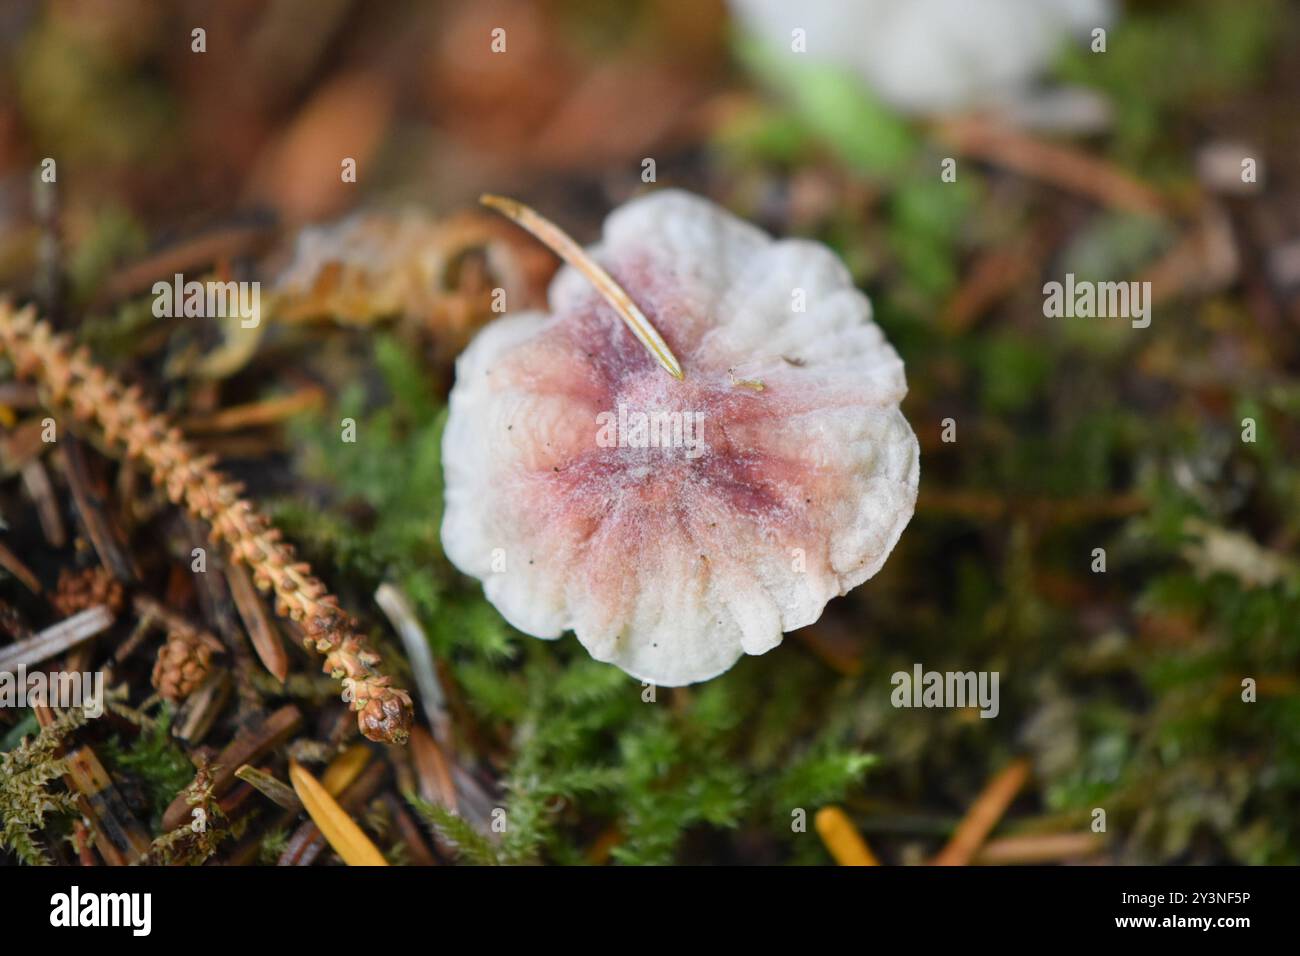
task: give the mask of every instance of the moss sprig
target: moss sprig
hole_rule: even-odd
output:
[[[49,788],[50,783],[61,780],[67,769],[66,762],[58,753],[66,736],[85,722],[84,712],[70,708],[32,738],[24,738],[12,752],[0,753],[0,850],[10,850],[28,865],[48,865],[52,862],[47,852],[36,840],[34,834],[43,828],[47,816],[53,814],[75,815],[78,811],[74,794]]]

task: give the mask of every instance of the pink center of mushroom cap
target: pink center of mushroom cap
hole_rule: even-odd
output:
[[[520,407],[524,418],[503,423],[518,452],[504,499],[513,521],[537,547],[529,561],[563,564],[584,598],[603,608],[614,631],[638,598],[631,589],[686,567],[699,585],[751,601],[755,585],[773,586],[772,575],[800,576],[825,598],[841,591],[830,566],[830,528],[857,495],[850,477],[825,463],[835,455],[808,414],[861,405],[862,397],[804,371],[798,355],[775,356],[743,372],[762,381],[762,390],[737,384],[742,373],[701,346],[717,320],[697,313],[700,297],[683,288],[680,280],[644,259],[609,270],[647,315],[682,362],[685,378],[679,381],[666,374],[594,291],[551,320],[539,335],[505,356],[498,373],[543,399],[541,406]],[[754,551],[774,553],[778,559],[755,569]],[[808,557],[797,573],[791,555],[801,552]],[[652,419],[658,424],[657,443],[647,432]],[[635,432],[638,415],[647,430]]]
[[[745,516],[806,537],[805,516],[815,490],[819,499],[827,492],[809,462],[774,453],[764,440],[807,404],[783,382],[765,382],[761,392],[738,384],[730,367],[701,361],[697,329],[708,325],[692,313],[687,298],[660,280],[645,262],[612,272],[681,359],[686,379],[679,381],[666,374],[623,325],[609,306],[594,293],[577,308],[558,317],[532,345],[509,356],[505,375],[526,375],[534,392],[559,396],[571,405],[572,427],[558,429],[542,438],[547,453],[528,469],[540,500],[561,503],[559,517],[587,527],[613,521],[638,525],[661,521],[660,530],[689,529],[701,537],[720,520]],[[787,356],[786,368],[797,369],[800,359]],[[524,440],[533,438],[522,423]]]

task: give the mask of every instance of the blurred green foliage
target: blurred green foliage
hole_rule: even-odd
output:
[[[1085,47],[1068,50],[1058,70],[1062,78],[1104,91],[1115,112],[1112,149],[1120,160],[1141,167],[1152,175],[1180,164],[1173,147],[1182,140],[1176,134],[1185,118],[1258,84],[1279,38],[1278,26],[1283,17],[1283,0],[1253,0],[1247,3],[1225,3],[1218,0],[1187,0],[1173,4],[1125,4],[1123,21],[1108,32],[1106,53],[1095,54]]]

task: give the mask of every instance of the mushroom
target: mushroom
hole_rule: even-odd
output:
[[[729,0],[740,21],[772,47],[790,52],[795,30],[802,30],[807,57],[851,69],[887,104],[904,112],[925,114],[991,104],[1016,104],[1027,87],[1051,62],[1067,38],[1107,25],[1113,12],[1112,0],[807,0],[794,4],[783,0]]]
[[[829,600],[861,584],[880,570],[914,511],[919,473],[917,440],[898,406],[907,391],[902,361],[872,320],[870,303],[829,248],[806,239],[777,241],[707,200],[670,189],[631,200],[606,218],[602,242],[585,253],[525,207],[495,203],[555,247],[567,261],[548,291],[550,311],[509,315],[486,326],[458,359],[443,447],[446,505],[441,534],[447,556],[462,571],[482,580],[487,598],[513,627],[551,640],[571,629],[592,656],[656,685],[675,686],[706,680],[728,670],[743,653],[762,654],[779,644],[784,632],[814,623]],[[651,326],[652,337],[636,330],[637,320]]]

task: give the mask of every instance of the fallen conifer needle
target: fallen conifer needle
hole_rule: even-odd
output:
[[[114,621],[114,616],[107,606],[96,605],[68,618],[34,635],[0,650],[0,669],[15,672],[21,667],[31,666],[70,649],[107,629]]]
[[[838,865],[845,866],[875,866],[879,864],[862,837],[847,815],[838,806],[827,806],[818,811],[814,820],[816,830]]]
[[[321,784],[330,795],[338,796],[357,779],[370,761],[371,752],[365,744],[357,743],[343,751],[328,764],[320,779]]]
[[[296,761],[291,761],[289,768],[290,779],[295,791],[311,818],[330,845],[349,866],[388,866],[387,862],[378,849],[318,780]]]
[[[984,843],[988,835],[997,825],[1030,776],[1030,763],[1022,758],[1014,760],[991,779],[957,827],[948,843],[933,859],[932,865],[968,865]]]
[[[236,770],[235,777],[251,786],[283,809],[296,813],[302,810],[303,806],[295,791],[270,774],[257,768],[244,764]]]
[[[566,262],[584,275],[615,309],[636,337],[651,353],[659,364],[674,377],[680,380],[684,378],[682,367],[664,340],[622,287],[571,238],[559,227],[529,207],[515,200],[491,194],[482,194],[480,203],[501,213],[540,240]]]

